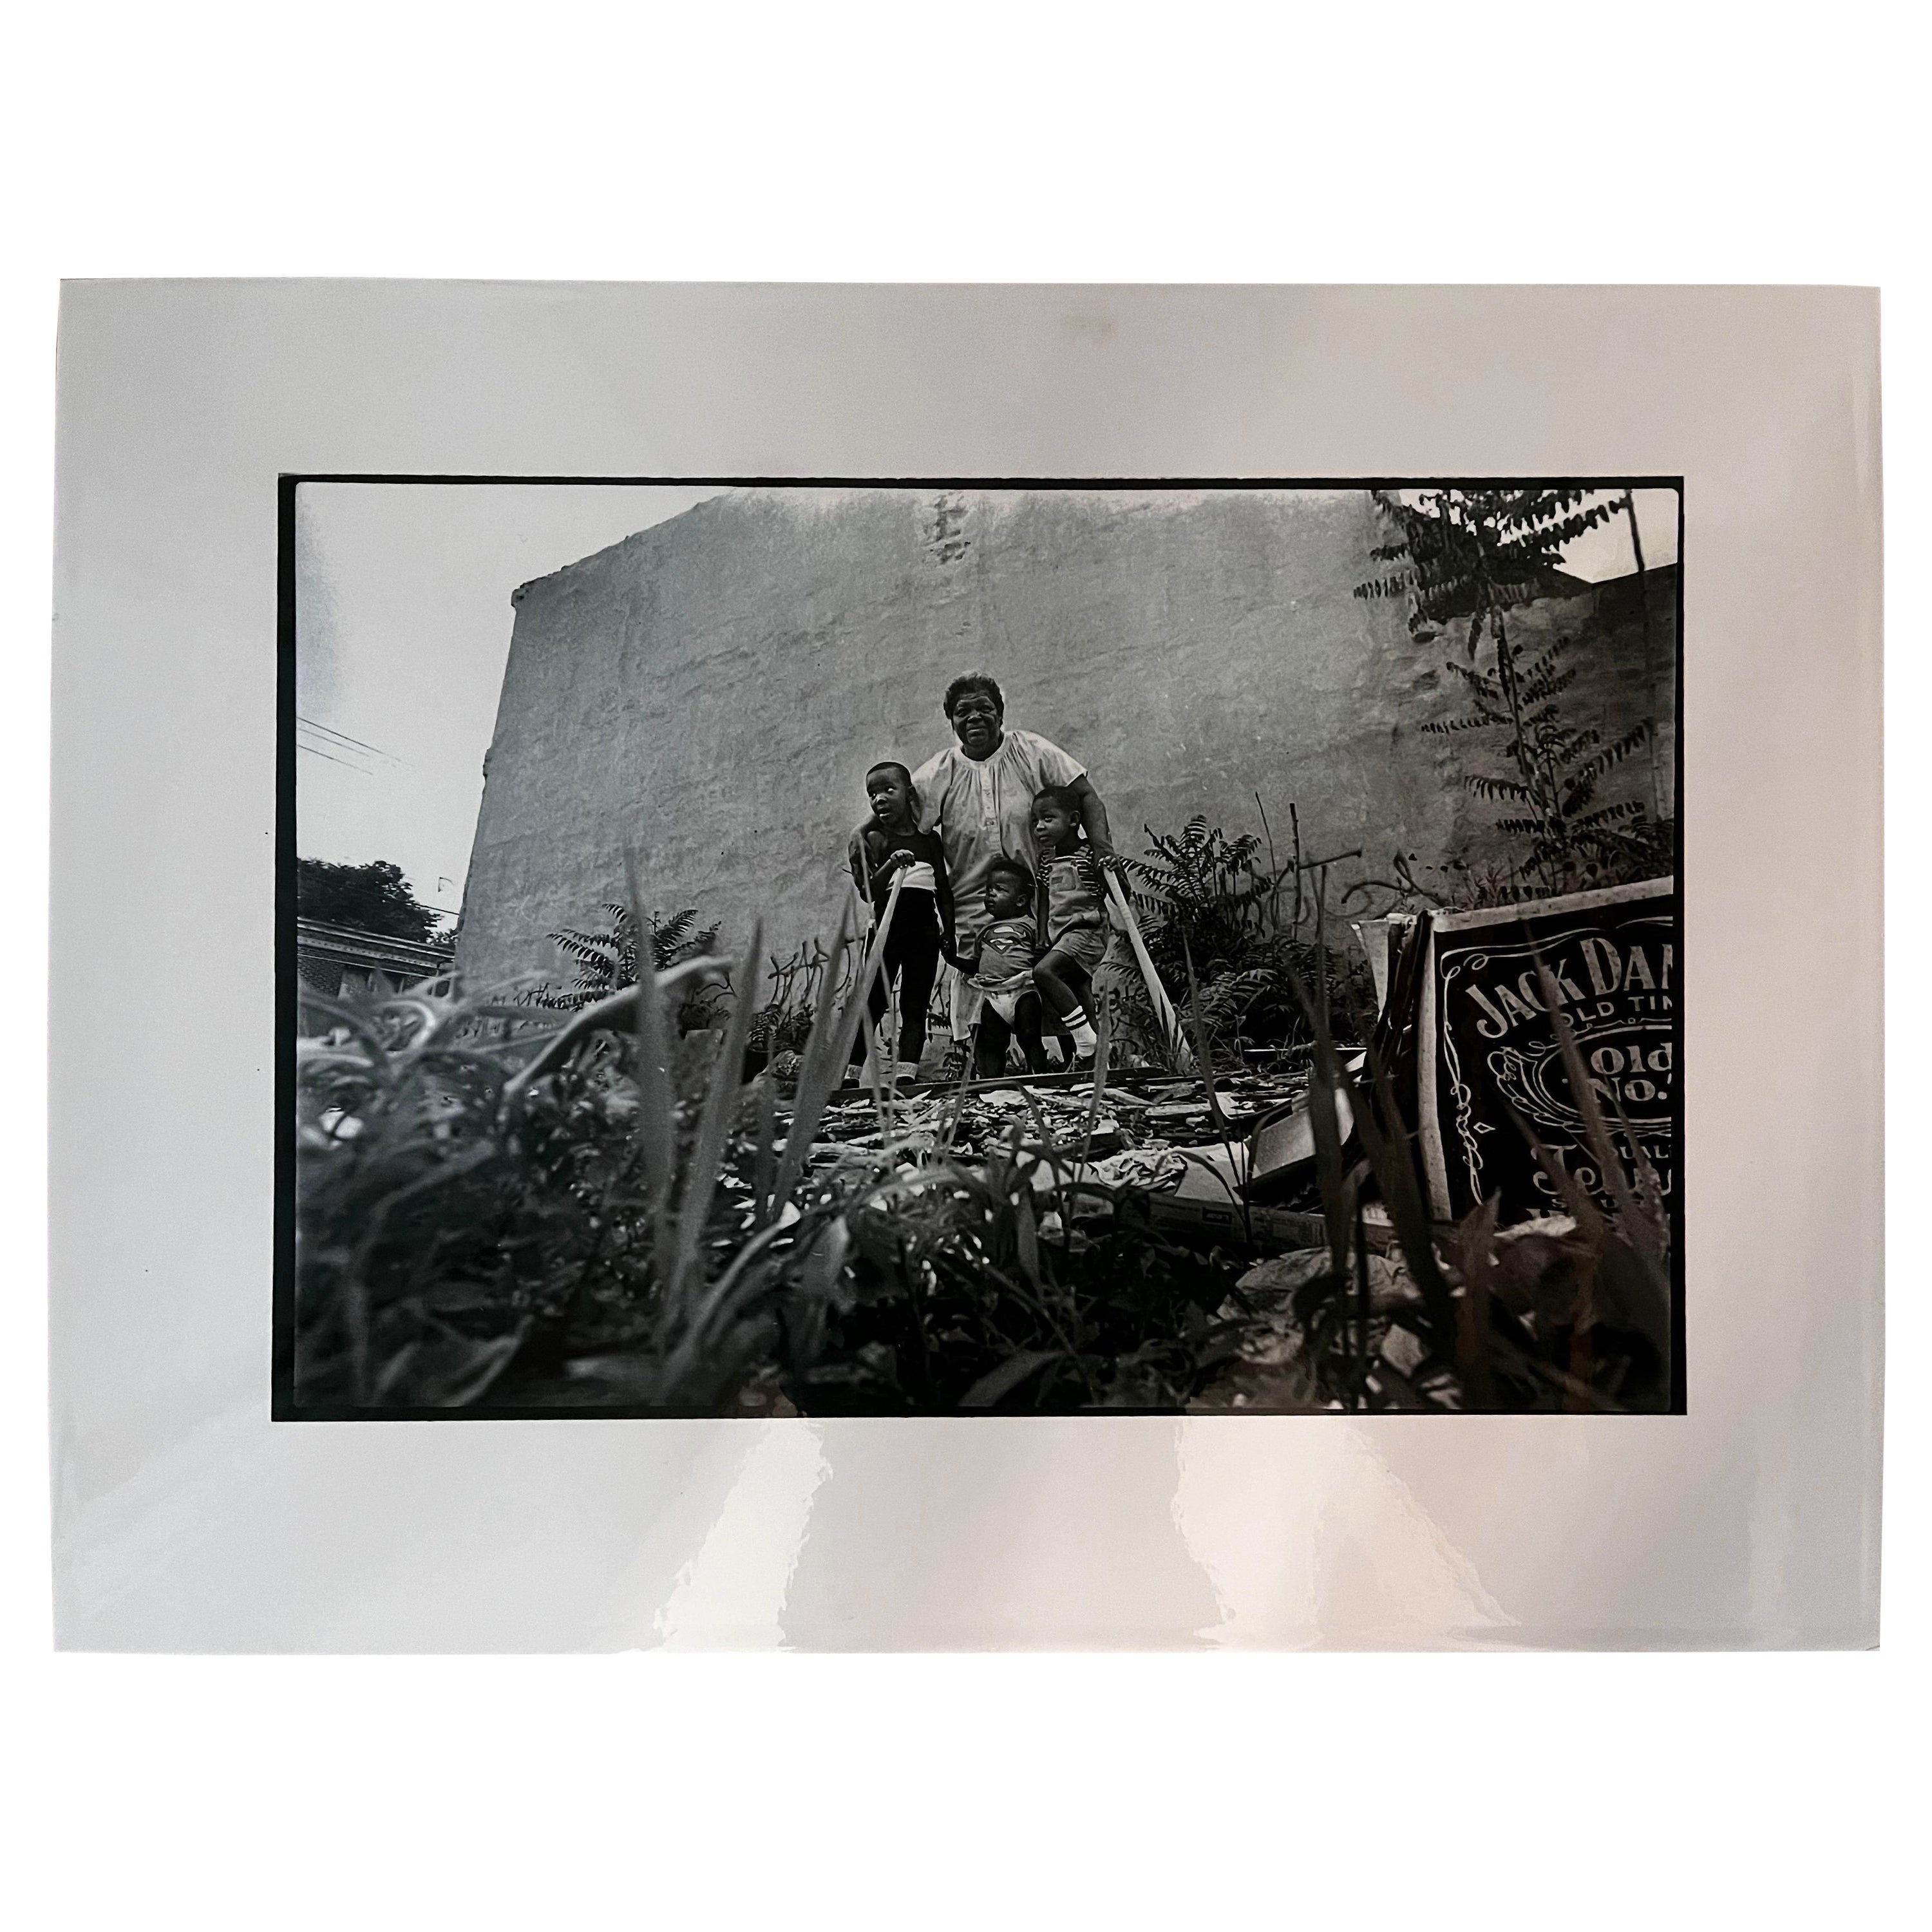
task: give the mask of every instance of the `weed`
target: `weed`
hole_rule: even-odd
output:
[[[1551,894],[1654,876],[1670,835],[1655,767],[1656,718],[1640,718],[1611,737],[1567,716],[1563,698],[1576,677],[1576,637],[1559,634],[1530,650],[1511,631],[1508,609],[1548,590],[1568,544],[1616,514],[1636,515],[1628,491],[1621,502],[1594,501],[1580,490],[1424,491],[1412,504],[1388,491],[1373,494],[1398,535],[1371,554],[1397,569],[1356,586],[1358,598],[1406,598],[1410,632],[1424,641],[1466,622],[1462,658],[1449,657],[1444,667],[1471,700],[1466,712],[1424,724],[1424,732],[1443,736],[1486,730],[1502,734],[1505,773],[1466,773],[1462,784],[1474,796],[1506,808],[1496,829],[1518,842],[1522,870]],[[1600,799],[1601,782],[1647,743],[1652,752],[1652,804]],[[1647,601],[1643,606],[1647,658],[1652,651]]]
[[[1310,1038],[1292,987],[1319,970],[1328,976],[1330,1010],[1346,1014],[1371,1005],[1372,986],[1364,969],[1321,946],[1311,881],[1324,883],[1329,867],[1359,855],[1352,853],[1308,862],[1300,854],[1298,814],[1289,806],[1294,844],[1286,862],[1277,863],[1271,849],[1263,862],[1264,838],[1250,833],[1229,836],[1198,814],[1174,836],[1148,830],[1151,855],[1120,862],[1136,884],[1133,902],[1147,916],[1147,943],[1154,964],[1165,984],[1196,986],[1195,1022],[1215,1050],[1232,1061],[1246,1048],[1306,1045]],[[1126,1020],[1149,1046],[1138,1004],[1130,998]]]
[[[1546,1002],[1594,1162],[1608,1179],[1618,1210],[1608,1216],[1523,1122],[1520,1124],[1571,1214],[1502,1231],[1492,1200],[1452,1226],[1432,1221],[1411,1122],[1403,1114],[1382,1042],[1373,1035],[1352,1072],[1335,1050],[1319,982],[1296,984],[1316,1038],[1317,1076],[1310,1092],[1321,1194],[1330,1241],[1325,1256],[1293,1274],[1291,1310],[1305,1340],[1302,1367],[1329,1402],[1344,1407],[1601,1410],[1667,1407],[1671,1390],[1670,1220],[1660,1184],[1626,1124],[1621,1150],[1607,1126],[1547,970],[1540,966]],[[1378,1271],[1370,1267],[1365,1204],[1378,1198],[1394,1235],[1396,1258]],[[1346,1161],[1333,1096],[1346,1097],[1361,1158]]]
[[[1615,1180],[1606,1214],[1540,1150],[1571,1214],[1531,1230],[1498,1230],[1492,1207],[1452,1227],[1432,1222],[1384,1044],[1337,1045],[1365,1030],[1354,980],[1328,949],[1325,868],[1306,896],[1250,850],[1226,891],[1245,957],[1270,960],[1287,986],[1310,1047],[1320,1246],[1268,1261],[1256,1252],[1250,1213],[1214,1242],[1172,1239],[1153,1226],[1144,1196],[1101,1184],[1087,1161],[1115,1040],[1106,1029],[1092,1103],[1063,1138],[1034,1111],[968,1160],[946,1131],[910,1138],[882,1092],[873,1146],[827,1149],[818,1138],[855,1039],[880,948],[856,943],[843,916],[832,944],[774,964],[772,1000],[714,1001],[724,1028],[680,1037],[679,1016],[714,989],[754,984],[760,939],[738,961],[688,956],[563,1012],[493,1006],[425,989],[368,1006],[317,1000],[335,1023],[331,1037],[300,1046],[292,1383],[298,1414],[629,1407],[656,1412],[746,1413],[747,1404],[824,1414],[1256,1406],[1290,1408],[1661,1407],[1669,1390],[1670,1231],[1660,1190],[1624,1124],[1605,1117],[1563,1032],[1594,1159]],[[1196,1072],[1225,1138],[1223,1072],[1251,1008],[1216,1028],[1216,993],[1233,975],[1197,972],[1190,926],[1173,914]],[[782,1105],[771,1076],[743,1077],[760,1018],[806,1005],[794,1096]],[[1213,896],[1188,903],[1208,933],[1229,910]]]
[[[610,922],[602,930],[560,929],[548,935],[574,967],[574,982],[567,988],[542,986],[526,996],[528,1005],[556,1010],[577,1011],[638,982],[639,921],[630,908],[614,903],[605,904]],[[718,928],[716,923],[700,928],[696,908],[686,908],[668,916],[647,915],[648,951],[654,968],[660,973],[716,952]],[[716,1024],[730,991],[728,980],[706,980],[692,985],[678,1010],[678,1025],[682,1033],[707,1028]]]

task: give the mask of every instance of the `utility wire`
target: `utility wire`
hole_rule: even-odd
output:
[[[308,744],[298,742],[297,748],[300,751],[338,764],[362,776],[372,775],[366,767],[349,760],[334,756],[329,752]]]
[[[298,724],[364,749],[371,751],[380,749],[338,729],[314,719],[298,714]]]
[[[314,720],[298,716],[297,721],[298,726],[325,735],[341,743],[394,762],[401,762],[395,755]]]

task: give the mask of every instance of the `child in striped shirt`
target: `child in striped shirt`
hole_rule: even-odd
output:
[[[1036,922],[1042,954],[1034,962],[1032,976],[1045,1003],[1073,1042],[1075,1064],[1092,1060],[1098,1042],[1087,1010],[1093,972],[1104,955],[1107,936],[1105,885],[1096,853],[1078,836],[1081,820],[1078,800],[1065,787],[1047,786],[1035,794],[1032,831],[1038,858]]]

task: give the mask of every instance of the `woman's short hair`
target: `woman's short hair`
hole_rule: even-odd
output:
[[[1004,698],[999,685],[990,674],[977,672],[966,674],[952,680],[944,694],[944,706],[945,716],[950,720],[961,698],[976,690],[988,696],[1003,718],[1004,709]]]

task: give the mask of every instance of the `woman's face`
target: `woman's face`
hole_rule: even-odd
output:
[[[983,758],[998,748],[1001,737],[1002,710],[989,693],[980,689],[969,689],[956,698],[950,719],[962,748],[970,758]]]
[[[866,790],[875,816],[880,824],[898,824],[910,814],[910,790],[904,778],[896,770],[882,768],[871,772],[866,780]]]

